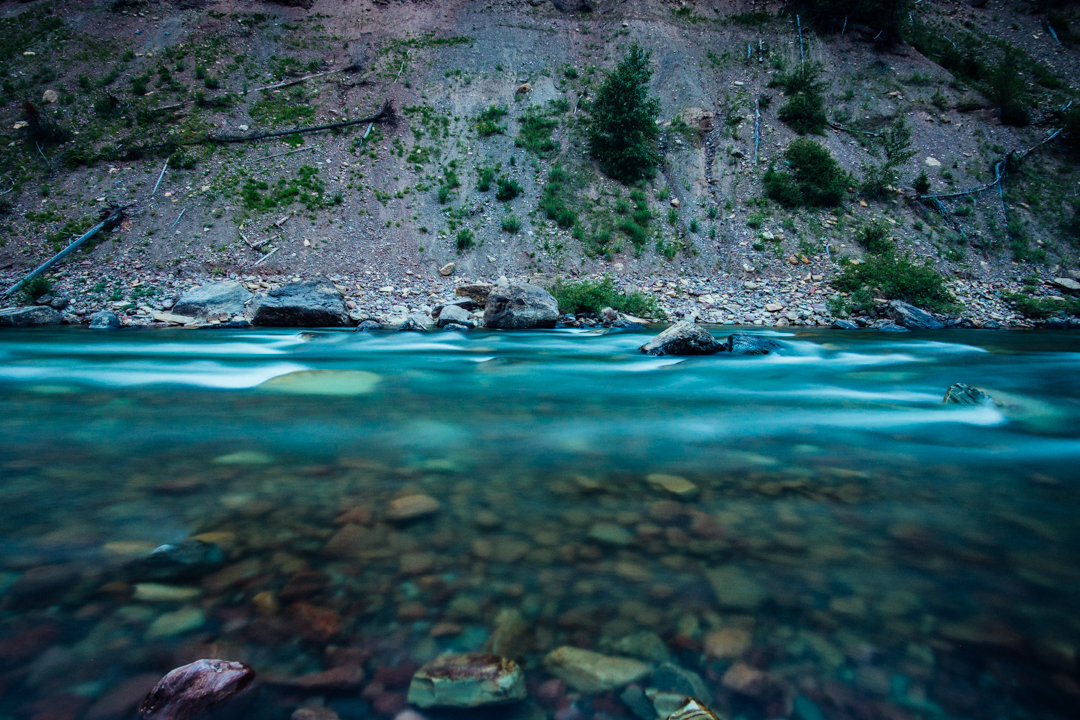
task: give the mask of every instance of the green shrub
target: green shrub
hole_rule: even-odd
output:
[[[523,189],[516,181],[511,179],[504,175],[499,178],[496,193],[496,199],[503,202],[511,201],[521,193]]]
[[[474,240],[475,236],[473,232],[466,228],[461,228],[456,235],[456,246],[459,252],[466,251],[474,246]]]
[[[1000,108],[1002,124],[1026,127],[1030,122],[1030,106],[1031,102],[1024,78],[1019,72],[1019,60],[1015,51],[1009,47],[995,66],[989,71],[986,81],[982,86],[982,92]]]
[[[51,291],[52,287],[50,280],[44,276],[40,275],[23,284],[21,290],[29,299],[33,301],[47,294]]]
[[[439,204],[444,204],[448,201],[450,192],[451,192],[450,188],[444,185],[439,187],[437,194]]]
[[[819,64],[803,62],[790,72],[779,74],[769,83],[770,87],[782,87],[789,99],[779,112],[780,119],[799,134],[823,134],[828,122],[825,111],[824,84],[820,79],[821,71]]]
[[[541,157],[550,157],[556,154],[560,147],[559,143],[552,138],[552,133],[558,126],[558,121],[547,116],[540,108],[531,107],[519,120],[520,126],[520,133],[515,139],[515,145],[523,148]]]
[[[876,219],[858,229],[855,234],[855,239],[858,244],[870,253],[875,254],[885,254],[895,251],[895,245],[889,236],[889,226],[883,219]]]
[[[1075,152],[1080,152],[1080,104],[1075,103],[1072,107],[1063,114],[1062,119],[1062,123],[1064,128],[1063,135],[1064,141],[1069,148]]]
[[[747,218],[746,223],[749,228],[754,229],[760,229],[764,223],[764,215],[760,213],[752,213]]]
[[[652,73],[648,65],[651,54],[635,43],[629,49],[619,64],[603,81],[590,108],[587,126],[589,151],[597,160],[605,174],[624,183],[631,183],[654,174],[659,159],[654,145],[660,133],[656,123],[661,108],[659,101],[649,95],[649,85]]]
[[[675,208],[670,208],[667,213],[667,220],[668,224],[674,226],[678,224],[679,216],[678,210]]]
[[[506,125],[500,125],[499,121],[508,114],[507,108],[503,106],[491,106],[479,114],[476,121],[476,125],[478,133],[481,137],[486,137],[504,133],[506,129]]]
[[[638,292],[627,294],[616,293],[612,278],[606,275],[601,281],[584,281],[569,283],[560,280],[551,288],[551,292],[558,302],[560,311],[564,313],[592,312],[597,313],[607,307],[632,315],[649,318],[661,316],[661,312],[655,300]]]
[[[838,205],[844,198],[850,177],[839,166],[826,148],[808,139],[801,138],[791,142],[784,155],[791,173],[769,168],[764,177],[764,185],[767,196],[786,207],[810,206],[827,207]]]
[[[891,251],[876,255],[870,255],[861,263],[845,262],[843,273],[831,283],[838,290],[851,293],[862,292],[871,292],[877,297],[900,300],[933,311],[948,311],[956,301],[945,285],[943,277],[928,263],[916,263],[910,255]]]
[[[1006,291],[1002,293],[1002,299],[1006,301],[1025,317],[1033,319],[1045,319],[1063,314],[1080,315],[1080,299],[1072,298],[1065,298],[1064,301],[1047,298],[1037,298],[1020,293]]]
[[[908,24],[908,15],[911,5],[911,0],[795,0],[786,5],[801,14],[804,25],[812,25],[823,32],[840,32],[852,22],[867,26],[873,30],[874,40],[889,45],[900,39]]]
[[[516,216],[510,215],[501,219],[501,229],[506,232],[512,233],[516,233],[520,230],[521,222]]]
[[[132,88],[132,92],[134,95],[141,96],[146,95],[148,91],[148,84],[151,76],[145,75],[132,78],[131,82]]]
[[[913,182],[913,189],[920,195],[927,195],[931,189],[931,183],[925,170],[922,170]]]
[[[486,192],[490,190],[492,182],[494,181],[495,173],[495,169],[488,167],[477,167],[479,177],[477,185],[477,189],[482,192]]]

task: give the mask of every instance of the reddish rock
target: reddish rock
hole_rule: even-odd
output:
[[[218,706],[240,695],[250,687],[255,675],[253,670],[242,663],[210,659],[203,659],[175,669],[162,678],[146,697],[138,709],[142,720],[189,720],[210,707]]]
[[[143,674],[128,679],[119,683],[99,698],[88,710],[84,720],[111,720],[115,718],[121,718],[125,720],[133,714],[139,703],[155,686],[160,677],[156,674]]]
[[[724,687],[739,693],[752,696],[760,695],[765,690],[767,682],[767,675],[763,672],[744,663],[737,663],[729,668],[723,677],[721,682]]]
[[[345,524],[328,542],[324,548],[324,553],[334,557],[353,557],[363,552],[376,548],[382,544],[382,535],[374,529],[367,528],[357,524]]]
[[[691,521],[690,526],[690,531],[699,537],[706,539],[720,539],[724,537],[725,533],[723,526],[714,518],[706,513],[694,510],[690,512]]]
[[[567,692],[567,684],[561,679],[556,678],[547,681],[539,685],[535,690],[533,694],[538,703],[549,709],[558,707],[561,701],[565,696]]]
[[[377,668],[373,674],[373,681],[380,683],[388,690],[404,689],[408,687],[418,667],[415,663],[405,663],[395,667],[384,666]]]
[[[373,519],[373,511],[367,507],[357,506],[341,513],[334,521],[334,525],[345,525],[349,524],[364,525],[370,525]]]
[[[674,636],[668,643],[670,648],[678,652],[683,650],[698,651],[701,645],[694,638],[684,634],[680,634]]]
[[[59,635],[59,628],[51,624],[45,624],[29,629],[0,641],[0,666],[22,664],[44,652],[56,639]]]
[[[406,708],[406,693],[396,692],[384,692],[377,696],[372,702],[372,708],[375,713],[382,717],[393,717]]]
[[[321,592],[328,586],[330,579],[327,573],[317,570],[302,570],[293,574],[286,585],[276,595],[281,602],[288,603],[308,598]]]
[[[290,606],[290,611],[299,628],[302,637],[309,640],[325,642],[338,633],[341,627],[341,617],[332,609],[318,606],[305,602],[300,602]]]
[[[610,716],[617,717],[624,717],[627,713],[627,707],[610,692],[595,697],[592,703],[592,709],[597,712],[604,713]]]
[[[315,692],[341,692],[359,690],[365,676],[364,670],[358,666],[342,666],[319,672],[306,674],[298,677],[286,678],[277,678],[266,680],[270,684],[300,690]]]

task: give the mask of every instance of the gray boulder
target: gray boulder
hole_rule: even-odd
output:
[[[476,306],[482,307],[486,305],[488,297],[493,287],[492,283],[470,283],[461,285],[455,288],[455,295],[469,299],[476,304]]]
[[[172,314],[198,318],[214,315],[227,314],[231,317],[243,313],[247,301],[255,296],[239,283],[234,280],[208,283],[183,293],[172,309]]]
[[[398,331],[421,332],[426,332],[432,321],[428,316],[422,313],[412,313],[397,327]]]
[[[944,325],[927,312],[907,303],[897,300],[892,300],[887,307],[887,315],[897,324],[903,327],[914,330],[944,329]]]
[[[49,306],[35,306],[31,307],[11,308],[0,310],[0,327],[22,328],[58,324],[62,321],[62,314]]]
[[[970,386],[964,383],[955,383],[949,387],[943,399],[943,404],[971,405],[993,405],[994,401],[990,396],[978,388]]]
[[[1080,293],[1080,283],[1076,279],[1060,277],[1058,278],[1053,278],[1049,281],[1051,285],[1063,291],[1071,293]]]
[[[764,337],[741,333],[737,333],[730,336],[726,348],[734,355],[764,355],[781,350],[783,347],[781,343]]]
[[[358,324],[355,331],[358,332],[369,332],[383,329],[383,326],[375,320],[365,319]]]
[[[91,320],[89,326],[90,329],[110,330],[122,327],[122,322],[116,314],[110,311],[99,311],[91,315]]]
[[[343,297],[333,283],[323,277],[315,280],[291,284],[272,290],[252,302],[252,325],[296,327],[334,327],[349,326],[351,322]]]
[[[885,332],[909,332],[909,329],[893,322],[885,322],[874,326],[874,329]]]
[[[493,287],[488,295],[484,317],[484,325],[489,328],[514,329],[553,328],[559,316],[558,303],[552,295],[542,288],[522,283],[512,283]]]
[[[831,325],[831,329],[850,330],[855,330],[859,329],[858,324],[853,321],[845,319],[835,319]]]
[[[683,321],[669,327],[647,343],[638,349],[643,353],[654,356],[675,355],[701,355],[714,354],[726,349],[726,345],[718,341],[705,329],[691,323]]]
[[[439,314],[437,323],[439,327],[444,327],[449,324],[457,324],[467,326],[472,325],[471,315],[467,310],[457,305],[448,305],[443,307]]]
[[[466,332],[471,328],[468,326],[456,323],[450,323],[442,327],[444,331],[455,332]]]

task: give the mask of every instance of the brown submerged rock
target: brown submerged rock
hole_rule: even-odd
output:
[[[212,707],[234,698],[250,686],[255,677],[255,671],[243,663],[213,659],[202,659],[173,670],[163,677],[143,701],[139,709],[139,715],[142,720],[187,720]]]
[[[408,693],[408,702],[421,708],[440,707],[468,708],[519,701],[526,697],[523,671],[514,661],[495,655],[477,653],[444,655],[421,667],[412,678]]]

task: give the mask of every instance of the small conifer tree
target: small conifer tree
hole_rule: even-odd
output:
[[[660,131],[655,123],[660,111],[660,102],[649,94],[649,84],[652,73],[648,65],[651,54],[634,43],[620,63],[604,80],[591,107],[588,128],[589,152],[596,158],[605,174],[624,183],[631,183],[654,174],[658,159],[655,143]]]

